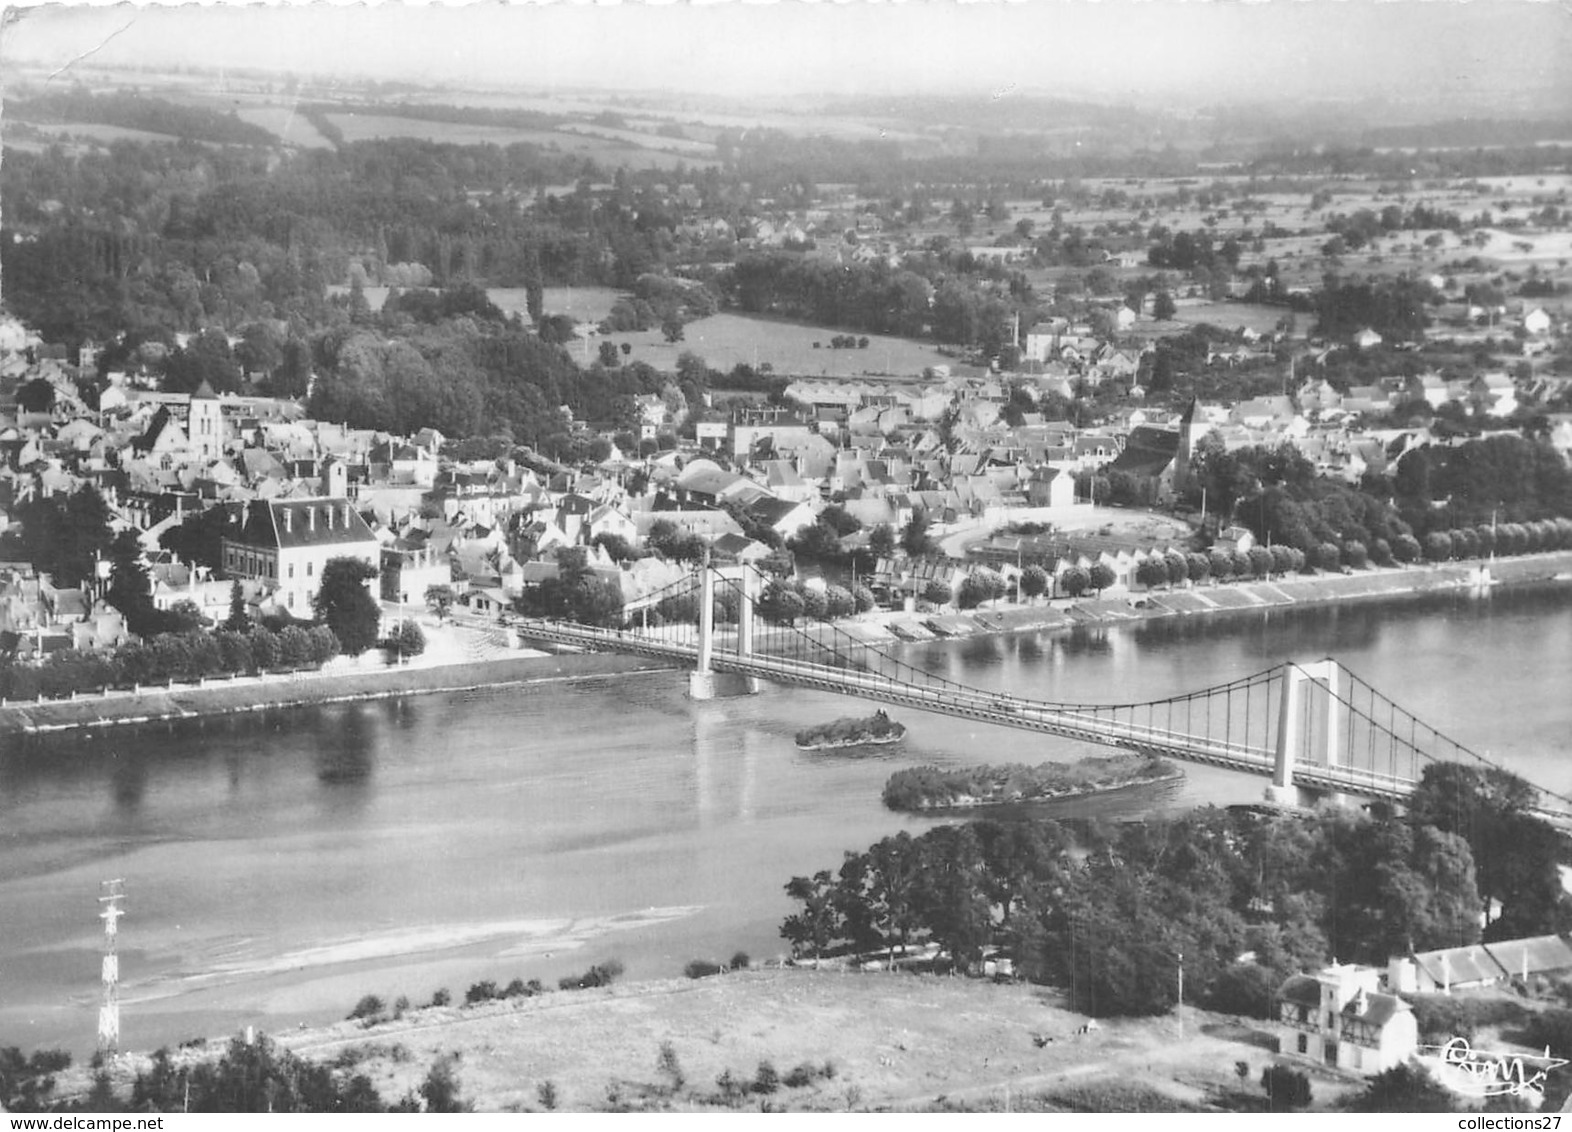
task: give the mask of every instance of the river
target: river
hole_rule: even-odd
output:
[[[676,976],[689,959],[781,955],[777,926],[790,907],[781,887],[792,874],[837,867],[843,851],[936,820],[888,813],[878,799],[885,777],[901,765],[1073,759],[1090,752],[1068,741],[906,710],[894,713],[910,730],[905,744],[864,757],[796,751],[791,737],[799,727],[869,710],[851,699],[791,688],[700,704],[687,699],[684,673],[662,672],[29,739],[0,753],[0,1045],[92,1050],[98,997],[100,880],[124,878],[126,917],[120,922],[123,1048],[146,1048],[252,1024],[271,1031],[342,1017],[365,992],[426,1002],[439,986],[461,995],[476,980],[556,979],[617,956],[632,978]],[[1070,701],[1149,699],[1245,676],[1281,661],[1330,655],[1444,732],[1555,790],[1572,792],[1572,588],[1562,586],[1144,623],[1061,635],[1023,635],[909,646],[904,655],[928,669],[982,686]],[[1117,793],[1065,809],[1123,817],[1260,798],[1263,779],[1189,766],[1183,783]]]

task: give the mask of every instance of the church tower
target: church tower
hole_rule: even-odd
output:
[[[215,459],[222,455],[224,446],[223,421],[220,402],[209,383],[205,379],[195,392],[191,394],[187,426],[188,440],[192,448],[199,452],[203,459]]]

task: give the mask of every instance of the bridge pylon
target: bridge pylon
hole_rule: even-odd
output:
[[[689,698],[706,701],[721,696],[758,693],[762,684],[758,677],[716,672],[712,664],[715,648],[714,603],[716,577],[735,582],[739,596],[738,623],[736,653],[741,657],[752,657],[756,599],[761,584],[758,570],[750,565],[712,567],[707,556],[700,569],[697,658],[695,670],[690,674]]]
[[[1343,754],[1340,741],[1343,713],[1341,669],[1334,659],[1327,659],[1307,664],[1286,663],[1282,671],[1274,771],[1266,792],[1267,801],[1295,807],[1303,802],[1302,790],[1294,781],[1295,764],[1315,752],[1307,749],[1310,743],[1318,742],[1324,765],[1329,769],[1341,766]],[[1324,704],[1317,705],[1313,699],[1318,689],[1323,689]],[[1318,725],[1312,717],[1318,706],[1324,714]]]

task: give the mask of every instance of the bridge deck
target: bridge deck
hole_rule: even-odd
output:
[[[714,669],[986,722],[1070,738],[1132,751],[1266,776],[1272,775],[1276,759],[1275,749],[1224,742],[1157,727],[1066,711],[1026,698],[950,685],[932,687],[895,680],[878,674],[765,655],[742,656],[716,650],[710,660]],[[532,620],[521,625],[522,634],[538,640],[594,649],[609,649],[691,663],[697,660],[697,647],[616,630]],[[1294,767],[1294,783],[1310,788],[1396,802],[1406,800],[1416,785],[1412,779],[1346,767],[1300,763]]]

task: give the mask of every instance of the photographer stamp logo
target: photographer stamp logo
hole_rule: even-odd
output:
[[[1533,1100],[1542,1099],[1544,1082],[1551,1071],[1568,1063],[1566,1059],[1552,1057],[1547,1046],[1543,1054],[1496,1053],[1473,1049],[1467,1039],[1455,1036],[1443,1046],[1420,1046],[1416,1051],[1420,1059],[1444,1085],[1461,1095],[1482,1098],[1507,1095]]]

